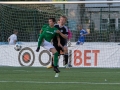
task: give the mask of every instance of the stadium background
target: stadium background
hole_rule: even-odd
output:
[[[44,5],[4,5],[0,4],[0,89],[3,90],[39,90],[37,89],[44,90],[83,90],[119,90],[120,86],[120,77],[119,79],[120,73],[120,48],[118,44],[120,40],[120,30],[119,26],[120,20],[120,8],[119,3],[115,4],[111,4],[76,4]],[[63,66],[63,57],[60,58],[60,63],[61,67],[60,68],[61,72],[59,78],[55,78],[53,69],[46,69],[42,63],[39,59],[46,62],[51,56],[43,53],[42,59],[38,57],[44,50],[41,46],[41,50],[39,53],[35,52],[39,30],[44,23],[47,23],[47,19],[50,17],[54,17],[59,18],[60,15],[68,15],[68,20],[67,24],[70,28],[73,33],[72,43],[72,47],[68,49],[72,51],[72,55],[71,52],[69,58],[72,62],[73,68],[69,69],[65,69]],[[7,39],[10,34],[12,34],[13,29],[17,29],[19,31],[18,38],[19,43],[22,44],[23,49],[20,51],[14,51],[14,45],[3,45],[7,43]],[[86,37],[86,41],[84,45],[78,46],[74,45],[79,35],[79,32],[77,28],[78,24],[82,24],[86,30],[90,31],[90,34]],[[80,0],[83,1],[91,1],[89,0]],[[51,52],[46,51],[49,53]],[[102,1],[108,1],[104,0]],[[44,1],[46,0],[41,0]]]
[[[67,24],[70,29],[73,33],[73,37],[72,40],[73,42],[77,41],[79,35],[78,26],[79,25],[83,25],[83,29],[84,28],[91,33],[86,38],[86,42],[119,42],[120,40],[120,17],[119,13],[120,4],[111,4],[107,3],[109,4],[67,4],[47,5],[0,5],[0,42],[6,42],[9,35],[12,33],[13,29],[17,29],[19,31],[18,40],[19,41],[23,41],[27,42],[32,41],[37,41],[38,35],[40,29],[43,24],[47,23],[47,19],[50,17],[56,17],[56,19],[58,19],[60,15],[65,15],[68,17],[68,21]],[[89,0],[80,0],[83,1],[91,1]],[[42,1],[46,1],[46,0],[42,0]],[[69,0],[67,1],[71,1],[73,0]],[[106,1],[108,0],[104,0],[102,1]],[[51,1],[49,0],[47,0],[47,1]]]

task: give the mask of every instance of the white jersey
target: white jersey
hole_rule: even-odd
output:
[[[16,34],[12,34],[9,38],[10,39],[9,44],[10,45],[15,45],[16,44],[15,41],[17,41],[17,35]]]

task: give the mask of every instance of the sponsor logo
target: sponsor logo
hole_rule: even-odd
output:
[[[53,32],[47,31],[46,32],[50,34],[55,34]]]
[[[71,64],[76,67],[81,66],[98,66],[98,61],[99,57],[98,59],[100,52],[100,50],[81,50],[83,51],[79,50],[69,50],[69,55],[68,53],[69,57],[69,64],[73,63]],[[19,53],[18,58],[18,59],[21,66],[32,66],[34,63],[35,59],[35,55],[32,49],[28,47],[23,48]],[[50,52],[46,50],[42,50],[39,54],[39,56],[37,57],[39,61],[40,65],[46,66],[50,64],[52,57],[50,56],[52,56]],[[65,53],[60,53],[63,54]],[[63,64],[64,66],[64,61]]]

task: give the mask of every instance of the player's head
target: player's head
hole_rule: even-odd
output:
[[[67,17],[65,16],[60,16],[60,24],[64,25],[66,23],[67,19]]]
[[[60,24],[60,19],[58,19],[57,24]]]
[[[49,18],[48,22],[50,26],[54,26],[55,22],[56,22],[55,18]]]
[[[17,35],[19,33],[17,32],[19,31],[15,30],[12,32]]]
[[[83,26],[81,25],[79,25],[78,28],[80,30],[82,30]]]

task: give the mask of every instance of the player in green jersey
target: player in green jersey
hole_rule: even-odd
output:
[[[60,45],[59,33],[58,35],[57,31],[58,29],[54,27],[55,22],[55,18],[49,18],[49,22],[48,20],[49,24],[50,25],[44,25],[42,28],[42,32],[39,37],[38,42],[38,46],[36,50],[38,53],[40,49],[40,46],[44,46],[43,47],[51,52],[52,52],[52,53],[54,56],[54,70],[56,73],[55,77],[58,77],[60,70],[59,72],[58,65],[58,53],[54,46],[51,44],[52,39],[56,36],[57,36],[58,41],[58,45]]]

